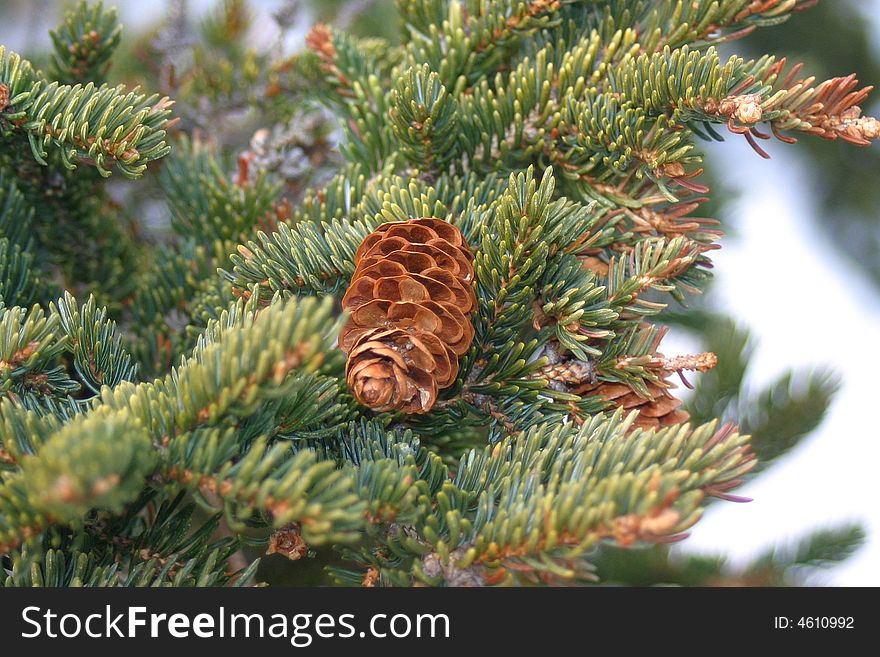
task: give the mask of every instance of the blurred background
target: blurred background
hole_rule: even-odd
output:
[[[714,252],[716,281],[694,315],[670,314],[667,319],[676,327],[664,343],[667,354],[714,350],[723,364],[702,378],[687,402],[696,419],[728,415],[768,442],[761,455],[766,468],[737,493],[754,499],[745,505],[714,505],[681,546],[624,557],[610,550],[603,557],[622,582],[670,581],[683,583],[880,585],[880,483],[880,432],[870,417],[880,394],[875,380],[880,340],[880,147],[860,148],[841,142],[804,139],[792,147],[775,141],[763,146],[773,159],[761,160],[744,141],[731,137],[723,144],[704,144],[714,201],[711,215],[720,218],[727,232],[721,251]],[[760,30],[723,48],[746,57],[770,53],[805,63],[805,70],[822,79],[856,72],[863,85],[880,84],[880,0],[825,0],[780,26]],[[398,39],[391,0],[251,0],[251,20],[242,38],[249,46],[276,59],[302,49],[306,32],[318,19],[358,34]],[[218,10],[219,0],[108,0],[118,8],[125,28],[122,47],[109,79],[144,84],[152,91],[162,70],[155,54],[169,48],[186,51],[190,30]],[[0,0],[0,43],[42,65],[51,42],[47,31],[59,23],[68,4],[59,0]],[[864,112],[880,115],[880,92]],[[691,574],[711,571],[714,579]],[[227,116],[234,125],[238,117],[233,110]],[[145,203],[142,213],[158,212]]]

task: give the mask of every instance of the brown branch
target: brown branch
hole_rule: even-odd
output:
[[[231,498],[235,484],[234,480],[218,478],[212,475],[201,474],[188,469],[180,469],[176,466],[172,466],[166,473],[165,478],[179,483],[185,486],[189,486],[195,483],[196,487],[203,493],[210,493],[218,496],[223,499]],[[270,495],[265,497],[263,508],[274,515],[286,512],[289,505],[285,500],[277,500]],[[260,494],[259,490],[254,493],[235,497],[236,500],[249,506],[255,504]]]
[[[717,363],[717,356],[711,352],[705,352],[695,355],[681,355],[670,358],[664,357],[661,353],[648,357],[627,357],[619,358],[616,363],[616,369],[625,369],[635,365],[667,374],[684,371],[692,371],[705,372],[713,368]]]
[[[6,542],[0,541],[0,555],[8,553],[19,548],[26,541],[38,535],[44,531],[47,525],[52,523],[52,519],[48,516],[45,523],[35,523],[18,527],[16,535]]]
[[[32,356],[40,345],[38,341],[34,340],[12,354],[9,361],[4,360],[0,360],[0,375],[3,375],[20,366]]]
[[[457,566],[456,562],[462,559],[467,551],[467,547],[460,547],[449,554],[446,560],[434,551],[423,558],[421,566],[425,575],[431,578],[441,577],[446,585],[454,587],[482,587],[486,585],[486,567],[481,564],[473,564],[464,568]]]
[[[18,463],[14,456],[8,451],[0,446],[0,462],[9,465],[17,465]]]
[[[530,378],[546,380],[551,388],[566,390],[568,386],[595,381],[596,371],[595,364],[589,361],[584,361],[577,359],[572,359],[560,363],[547,365],[532,374]]]

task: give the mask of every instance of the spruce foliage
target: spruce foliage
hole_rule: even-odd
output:
[[[606,581],[708,583],[725,577],[718,559],[684,572],[660,545],[683,538],[712,499],[739,500],[730,491],[817,426],[836,386],[826,374],[784,379],[755,398],[741,394],[748,339],[734,324],[688,307],[707,286],[722,230],[700,212],[710,190],[702,184],[700,141],[738,135],[764,155],[759,140],[817,137],[866,146],[880,135],[880,124],[859,109],[867,94],[852,76],[819,81],[774,56],[722,58],[715,46],[786,19],[811,3],[798,0],[398,0],[399,40],[359,37],[317,24],[297,55],[247,46],[250,11],[242,0],[224,2],[198,26],[173,16],[151,44],[157,69],[147,76],[148,92],[109,83],[123,33],[112,8],[80,2],[52,34],[53,50],[45,72],[0,45],[0,545],[8,586],[129,586],[244,585],[259,579],[257,554],[293,538],[324,562],[337,583],[375,585],[484,585]],[[338,312],[361,241],[381,224],[431,216],[457,225],[475,254],[475,337],[454,381],[425,416],[372,412],[356,403],[345,382],[345,355],[335,344],[345,314]],[[858,528],[844,528],[761,558],[741,578],[788,584],[787,572],[843,559],[862,538]],[[705,335],[706,354],[666,356],[659,350],[668,325],[689,326]],[[140,194],[164,200],[158,230],[124,205]],[[672,389],[687,376],[698,381],[685,424]]]

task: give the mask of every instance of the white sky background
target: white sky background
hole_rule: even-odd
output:
[[[854,265],[831,247],[819,228],[811,172],[799,161],[798,146],[764,142],[773,159],[763,161],[742,138],[731,138],[707,148],[707,157],[741,195],[725,208],[737,229],[737,237],[722,240],[723,249],[713,253],[717,281],[711,292],[718,307],[748,326],[757,342],[746,381],[756,390],[768,385],[786,370],[828,365],[839,374],[843,384],[822,426],[787,456],[736,493],[753,498],[751,504],[716,504],[695,527],[690,538],[681,544],[681,550],[718,552],[730,555],[734,564],[744,563],[772,545],[795,542],[812,530],[853,520],[863,522],[869,535],[866,545],[844,565],[822,574],[817,581],[845,586],[880,586],[880,501],[877,466],[880,462],[880,431],[871,415],[878,402],[876,374],[880,336],[880,298],[876,289]],[[864,2],[866,19],[873,21],[880,48],[880,0]],[[876,94],[870,103],[875,117],[880,108]],[[861,80],[879,87],[880,80]]]
[[[713,254],[717,282],[711,291],[717,306],[749,326],[757,343],[747,381],[756,390],[770,383],[787,369],[829,365],[842,377],[842,387],[822,427],[796,450],[737,493],[755,499],[749,504],[716,503],[679,549],[727,554],[735,564],[744,563],[771,545],[796,541],[815,529],[855,520],[865,523],[869,533],[868,544],[845,565],[821,575],[822,582],[841,585],[880,585],[880,497],[878,493],[878,465],[880,461],[880,438],[873,412],[879,404],[875,369],[880,328],[880,296],[862,274],[830,247],[812,219],[816,209],[807,170],[799,163],[798,147],[775,143],[765,147],[774,158],[768,162],[758,157],[743,140],[734,136],[723,144],[706,146],[707,156],[724,170],[732,187],[747,191],[727,207],[739,236],[723,240],[723,248]],[[1,41],[16,50],[43,38],[44,31],[28,29],[34,15],[56,24],[57,1],[36,0],[26,14],[3,26]],[[118,6],[124,22],[132,25],[152,21],[164,11],[164,1],[106,0]],[[256,24],[274,30],[269,14],[279,0],[251,1],[265,17]],[[687,340],[666,341],[664,350],[668,355],[693,349]],[[880,0],[865,1],[866,13],[880,8]],[[196,10],[212,5],[211,0],[193,0]],[[880,45],[880,21],[877,10],[872,15]],[[294,48],[302,41],[301,31],[289,41]],[[259,40],[271,42],[274,33]],[[862,83],[880,85],[879,79]]]
[[[876,291],[854,266],[834,251],[809,216],[815,211],[810,182],[793,146],[771,144],[772,161],[760,160],[743,139],[732,139],[709,150],[709,158],[721,163],[734,186],[747,191],[727,211],[735,215],[738,238],[724,240],[722,249],[713,253],[717,282],[711,292],[718,307],[748,325],[757,341],[747,382],[757,390],[771,383],[787,369],[829,365],[842,377],[842,386],[822,427],[790,454],[736,493],[753,498],[751,504],[717,504],[694,529],[690,539],[681,544],[681,549],[725,552],[740,564],[772,544],[796,540],[812,529],[857,519],[866,523],[870,542],[844,566],[828,572],[822,580],[842,585],[880,585],[880,509],[877,492],[877,465],[880,461],[880,440],[870,412],[876,408],[876,346],[880,331],[880,312]]]

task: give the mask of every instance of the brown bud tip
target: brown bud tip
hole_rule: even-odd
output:
[[[330,27],[322,23],[315,24],[307,35],[305,40],[307,47],[318,54],[324,60],[331,60],[335,58],[336,52],[332,42],[332,33]]]
[[[718,113],[722,115],[735,118],[738,122],[749,125],[757,123],[761,121],[763,117],[763,109],[761,103],[761,98],[759,94],[749,94],[740,96],[730,96],[724,99],[718,104],[717,109],[713,106],[711,112],[708,105],[703,108],[712,113]]]
[[[308,554],[308,547],[301,535],[299,525],[295,523],[283,527],[273,532],[270,538],[266,553],[267,555],[276,554],[281,554],[291,561],[296,561]]]

